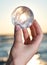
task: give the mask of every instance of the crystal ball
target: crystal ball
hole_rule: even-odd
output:
[[[12,22],[14,25],[18,25],[22,28],[27,28],[31,26],[34,19],[34,15],[31,9],[25,6],[20,6],[16,8],[15,8],[11,15],[12,21]]]

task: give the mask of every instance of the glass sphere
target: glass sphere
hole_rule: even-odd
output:
[[[32,23],[34,19],[34,16],[32,10],[25,6],[20,6],[18,7],[13,11],[11,15],[13,24],[16,25],[18,25],[22,28],[28,28]]]

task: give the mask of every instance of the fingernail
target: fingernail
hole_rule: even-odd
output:
[[[18,25],[14,26],[16,27],[16,31],[20,30],[20,26]]]

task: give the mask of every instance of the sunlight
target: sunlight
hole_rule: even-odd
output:
[[[40,55],[38,54],[39,55],[34,55],[31,60],[26,64],[29,65],[35,65],[33,64],[38,65],[40,64],[40,60],[39,59]]]

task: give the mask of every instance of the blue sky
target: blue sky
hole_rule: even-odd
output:
[[[32,8],[32,10],[34,14],[34,18],[37,20],[41,27],[43,31],[43,32],[47,32],[47,0],[0,0],[0,32],[1,30],[0,34],[13,34],[14,30],[14,27],[12,23],[11,22],[11,14],[14,9],[18,6],[22,6],[20,5],[24,6],[22,5],[29,7],[31,10]]]

